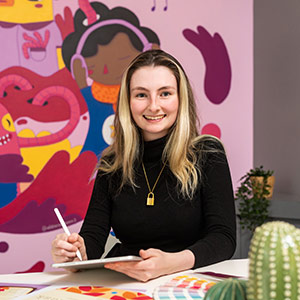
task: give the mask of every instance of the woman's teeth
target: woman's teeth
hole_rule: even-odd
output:
[[[148,116],[144,115],[144,117],[148,120],[157,120],[161,119],[165,117],[165,115],[155,116]]]

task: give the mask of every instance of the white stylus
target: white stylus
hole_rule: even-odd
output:
[[[69,236],[70,236],[70,232],[63,219],[58,209],[59,208],[54,208],[54,211],[60,223],[63,228],[65,233]],[[77,257],[82,261],[82,258],[79,250],[77,250],[76,253]]]

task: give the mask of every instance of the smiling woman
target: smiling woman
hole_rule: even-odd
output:
[[[89,207],[79,235],[75,232],[69,237],[63,234],[56,237],[52,244],[52,255],[55,262],[76,261],[76,252],[79,248],[83,259],[99,258],[103,253],[105,245],[111,226],[120,242],[110,250],[108,257],[131,255],[139,255],[143,260],[136,262],[123,262],[106,264],[106,268],[121,272],[139,280],[144,281],[163,275],[211,264],[231,257],[235,249],[235,216],[233,194],[230,174],[223,146],[216,138],[205,136],[198,136],[195,103],[189,80],[179,62],[172,56],[160,50],[150,50],[139,55],[129,66],[123,75],[114,125],[115,135],[112,145],[103,152]]]
[[[134,121],[141,130],[145,141],[148,141],[160,138],[166,135],[171,127],[175,122],[177,115],[179,102],[178,98],[177,85],[176,79],[171,70],[163,66],[152,66],[146,67],[141,68],[134,73],[131,79],[130,86],[130,107]]]

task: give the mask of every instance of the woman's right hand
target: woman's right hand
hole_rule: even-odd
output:
[[[52,243],[52,250],[51,250],[53,261],[56,263],[68,262],[72,261],[79,260],[76,254],[76,251],[79,250],[81,254],[83,260],[87,260],[87,256],[86,251],[84,240],[79,234],[75,233],[73,233],[69,236],[65,233],[61,233],[56,236]]]

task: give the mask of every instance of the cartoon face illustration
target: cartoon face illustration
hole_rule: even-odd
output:
[[[65,65],[71,72],[78,85],[81,90],[87,104],[90,115],[90,125],[88,134],[82,152],[87,151],[93,151],[97,156],[111,143],[113,134],[113,120],[116,107],[122,74],[131,61],[139,54],[150,49],[155,49],[159,48],[160,42],[156,33],[148,27],[141,26],[138,18],[133,12],[126,8],[122,7],[117,7],[110,9],[104,4],[100,2],[90,2],[87,0],[78,0],[80,9],[75,12],[74,19],[74,31],[65,37],[62,47],[62,54]],[[92,81],[91,85],[88,84],[87,78]]]
[[[1,11],[0,21],[12,23],[24,24],[29,23],[35,23],[42,22],[53,21],[53,11],[52,0],[3,0],[5,1],[0,1],[0,5]]]
[[[118,33],[111,41],[108,45],[98,45],[98,50],[95,56],[85,58],[89,77],[95,81],[106,85],[119,84],[121,80],[122,75],[125,69],[128,65],[130,61],[134,59],[141,52],[136,49],[132,45],[128,36],[124,33]]]
[[[0,104],[0,155],[11,153],[9,154],[19,154],[19,148],[17,140],[17,136],[15,128],[12,117],[4,106]]]
[[[141,26],[137,16],[131,11],[123,7],[117,7],[110,10],[107,6],[99,2],[94,2],[82,1],[86,5],[77,11],[74,17],[74,23],[75,31],[68,35],[64,41],[62,47],[63,57],[66,67],[72,71],[74,77],[81,89],[88,85],[82,81],[82,72],[81,68],[82,64],[75,64],[76,60],[80,59],[87,69],[87,75],[95,82],[107,85],[116,85],[120,84],[122,75],[125,69],[132,60],[139,54],[144,51],[154,48],[159,48],[159,38],[151,29]]]

